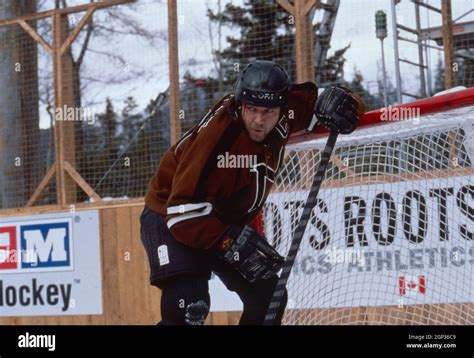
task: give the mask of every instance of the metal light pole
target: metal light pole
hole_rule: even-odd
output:
[[[376,38],[380,39],[381,47],[382,61],[383,79],[384,101],[384,106],[388,108],[387,87],[387,83],[385,63],[384,48],[383,41],[387,36],[387,24],[386,15],[384,11],[380,10],[375,13],[376,27]]]
[[[395,62],[395,68],[396,84],[397,88],[396,89],[398,105],[402,103],[401,79],[400,70],[400,63],[398,47],[398,29],[397,22],[396,5],[399,0],[391,0],[392,25],[393,35],[394,46]]]

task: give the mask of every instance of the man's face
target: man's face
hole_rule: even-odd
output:
[[[244,123],[248,134],[251,139],[256,142],[260,142],[264,140],[270,132],[275,126],[279,118],[280,114],[280,108],[278,107],[269,108],[250,105],[243,103],[241,112]]]

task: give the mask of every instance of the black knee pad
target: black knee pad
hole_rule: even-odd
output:
[[[209,312],[210,306],[210,298],[207,277],[203,276],[184,275],[171,278],[162,286],[161,307],[161,312],[162,320],[159,325],[203,325]]]

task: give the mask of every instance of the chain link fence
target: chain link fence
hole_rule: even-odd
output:
[[[124,1],[114,6],[99,5],[91,15],[87,1],[21,1],[0,1],[0,144],[0,209],[61,203],[81,203],[102,200],[139,198],[144,196],[148,181],[158,167],[160,159],[171,143],[170,116],[169,43],[167,2],[154,0]],[[240,69],[254,59],[274,60],[284,66],[295,83],[298,77],[297,36],[295,15],[287,10],[294,2],[257,0],[233,1],[190,1],[178,0],[177,5],[179,68],[179,98],[178,119],[182,134],[204,115],[216,100],[231,92]],[[310,36],[305,35],[310,44],[304,57],[312,61],[313,80],[321,87],[337,83],[351,87],[363,97],[369,110],[384,106],[380,42],[375,36],[375,11],[381,9],[390,14],[386,2],[324,0],[322,5],[306,9]],[[464,31],[455,36],[456,71],[458,84],[470,87],[474,83],[472,52],[474,37],[464,26]],[[443,89],[443,55],[440,40],[434,37],[423,41],[429,45],[425,52],[426,72],[432,83],[432,93]],[[396,102],[393,62],[393,41],[390,36],[385,40],[388,105]],[[420,84],[417,69],[401,66],[402,87],[418,90]],[[398,6],[399,22],[413,24],[411,1],[402,1]],[[422,29],[441,27],[441,16],[421,11]],[[473,5],[471,0],[453,2],[453,20],[462,15]],[[401,55],[411,60],[418,55],[415,44],[399,43]],[[455,22],[455,26],[472,21],[472,11]],[[35,17],[31,15],[55,9],[49,16]],[[431,1],[430,5],[440,7],[440,1]],[[62,45],[61,59],[56,55]]]

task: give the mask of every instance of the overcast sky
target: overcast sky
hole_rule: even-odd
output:
[[[351,43],[350,49],[346,53],[347,62],[346,71],[346,79],[351,80],[355,68],[362,72],[366,85],[372,92],[376,91],[376,81],[380,76],[380,42],[375,36],[375,11],[386,10],[388,21],[388,38],[384,41],[387,71],[394,83],[394,61],[391,22],[390,0],[341,0],[341,4],[337,17],[335,29],[332,37],[330,53]],[[101,86],[91,87],[84,96],[98,102],[97,111],[103,111],[105,98],[109,96],[120,106],[120,101],[128,95],[134,96],[142,108],[159,92],[168,87],[168,50],[166,40],[157,41],[158,45],[154,48],[144,41],[137,40],[135,36],[122,35],[111,41],[92,40],[91,47],[96,49],[114,51],[123,54],[129,64],[147,70],[147,80],[132,80],[117,86]],[[217,6],[217,0],[178,0],[180,76],[188,69],[196,76],[205,76],[213,69],[212,60],[212,49],[209,37],[209,23],[205,11],[209,6],[215,10]],[[135,12],[126,11],[148,28],[166,33],[167,27],[167,1],[159,0],[140,0],[135,6]],[[85,64],[94,76],[113,76],[114,72],[127,70],[118,66],[113,66],[95,55],[88,53]],[[419,92],[418,69],[406,64],[401,64],[404,91]],[[397,7],[399,22],[407,26],[415,27],[414,6],[410,0],[403,0]],[[474,8],[474,0],[453,0],[453,19]],[[441,15],[422,9],[422,27],[441,25]],[[415,45],[399,42],[400,57],[417,61],[417,49]],[[428,55],[434,68],[442,53],[433,49]],[[441,0],[426,0],[429,4],[440,7]],[[461,21],[474,20],[473,12]],[[75,5],[86,1],[71,1],[67,4]],[[221,46],[226,47],[225,35]],[[314,22],[320,19],[320,15],[316,15]],[[216,37],[213,48],[217,48]],[[102,15],[98,11],[97,20]],[[233,1],[235,5],[242,1]],[[226,29],[228,34],[233,29]],[[223,5],[228,0],[222,0]],[[46,126],[46,120],[41,125]]]

